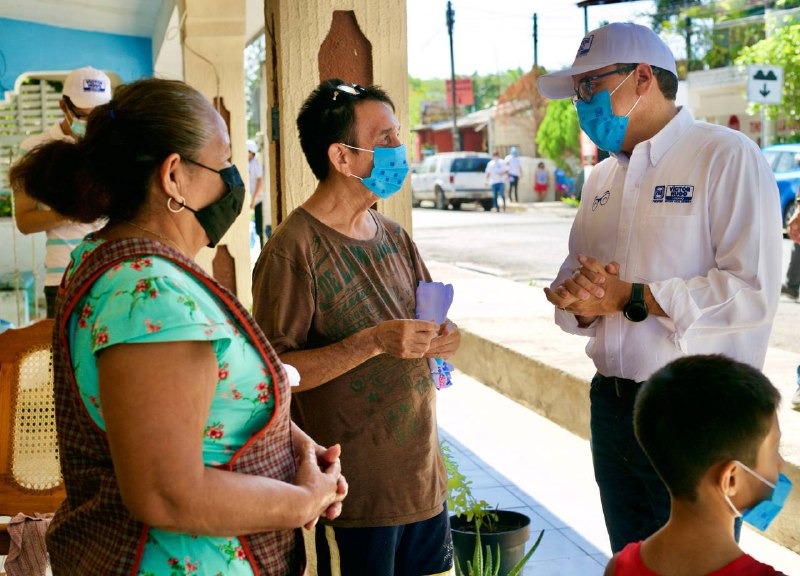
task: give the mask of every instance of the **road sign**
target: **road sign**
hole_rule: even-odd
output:
[[[782,100],[783,76],[783,67],[779,66],[759,65],[748,65],[747,100],[752,103],[763,104],[781,104]]]

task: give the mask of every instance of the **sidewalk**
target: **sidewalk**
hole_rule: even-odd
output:
[[[609,552],[588,450],[589,422],[588,383],[595,370],[584,352],[587,339],[562,332],[553,322],[552,306],[546,300],[540,286],[529,286],[442,263],[427,261],[433,279],[454,284],[455,298],[449,315],[462,329],[462,345],[453,362],[461,372],[515,401],[528,417],[519,422],[506,418],[514,411],[506,405],[496,420],[482,396],[474,407],[463,405],[451,419],[448,415],[449,403],[459,394],[458,383],[440,394],[441,428],[465,449],[467,459],[478,459],[477,468],[489,467],[489,476],[498,480],[491,488],[510,486],[515,496],[521,492],[529,498],[522,503],[530,507],[543,506],[561,521],[551,525],[583,553],[580,560],[604,564],[603,555]],[[779,416],[783,433],[782,453],[787,462],[785,472],[796,485],[800,485],[800,413],[791,410],[790,400],[795,388],[791,377],[800,361],[800,355],[770,347],[764,372],[780,390],[784,399]],[[800,489],[795,489],[781,515],[769,530],[769,538],[800,552]],[[575,435],[582,448],[568,441],[560,458],[553,442],[554,430]],[[788,564],[781,564],[786,574],[800,574],[800,556],[776,545],[779,551],[788,554]],[[470,430],[487,427],[484,423],[495,422],[493,441],[483,441],[475,437]],[[552,427],[532,433],[527,431],[528,419],[544,417]],[[535,556],[539,562],[547,558],[544,547]],[[762,554],[753,553],[765,561],[780,564]],[[554,483],[552,497],[545,486]],[[553,574],[566,574],[561,565]],[[575,557],[568,553],[558,561]],[[582,459],[580,466],[573,461]],[[593,574],[579,571],[574,574]]]

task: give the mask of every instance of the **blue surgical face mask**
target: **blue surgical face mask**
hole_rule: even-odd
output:
[[[638,104],[641,96],[637,100],[625,116],[618,116],[614,115],[611,104],[611,96],[635,71],[631,71],[613,91],[604,90],[593,95],[589,104],[580,99],[575,102],[575,106],[578,116],[580,126],[587,135],[600,149],[615,153],[620,152],[628,124],[630,114]]]
[[[743,521],[762,531],[766,531],[769,526],[781,511],[790,491],[792,487],[792,483],[784,474],[780,473],[778,477],[777,483],[773,484],[762,476],[742,463],[737,461],[738,465],[762,482],[773,488],[770,497],[761,501],[751,508],[741,512],[737,510],[726,494],[723,495],[726,501],[737,516],[741,516]]]
[[[87,124],[87,121],[74,118],[70,125],[70,129],[76,137],[81,138],[85,136]]]
[[[342,143],[346,147],[357,150],[373,153],[374,157],[373,169],[368,177],[364,178],[350,174],[357,178],[372,192],[381,199],[387,199],[400,190],[409,170],[406,155],[406,147],[402,145],[393,148],[383,147],[376,147],[372,150],[355,147]]]

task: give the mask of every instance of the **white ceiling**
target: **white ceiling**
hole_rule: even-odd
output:
[[[174,0],[0,0],[0,16],[15,19],[62,27],[142,37],[153,37],[163,4],[174,4]],[[251,41],[263,30],[264,14],[264,0],[246,0],[246,41]]]

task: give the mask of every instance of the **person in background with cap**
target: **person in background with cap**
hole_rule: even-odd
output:
[[[665,524],[670,512],[669,494],[636,440],[633,430],[633,403],[639,388],[657,369],[684,355],[720,353],[761,370],[780,293],[782,241],[777,189],[771,169],[756,144],[738,131],[694,120],[687,108],[676,106],[677,76],[675,59],[666,44],[649,28],[631,23],[613,23],[589,33],[582,41],[572,67],[538,78],[539,93],[550,99],[572,97],[582,130],[610,156],[595,167],[584,185],[583,197],[570,234],[568,256],[545,296],[555,307],[555,320],[564,331],[591,337],[586,349],[597,370],[590,389],[593,462],[612,550],[618,552],[629,543],[643,540]]]
[[[259,246],[263,248],[264,240],[263,206],[262,204],[263,186],[263,170],[257,157],[258,147],[254,140],[247,140],[249,181],[251,198],[250,209],[255,211],[255,225],[259,240]]]
[[[507,201],[514,202],[518,202],[518,183],[522,173],[522,169],[517,146],[512,146],[509,153],[504,160],[507,169],[508,177],[508,190]]]
[[[15,214],[16,226],[22,234],[28,234],[45,231],[47,236],[45,259],[44,291],[46,300],[48,318],[54,318],[56,293],[72,250],[80,243],[84,236],[101,228],[103,221],[87,224],[73,221],[44,205],[33,200],[24,190],[14,188]],[[59,105],[64,117],[47,131],[23,140],[20,147],[24,153],[50,141],[59,140],[73,142],[83,137],[89,115],[95,107],[110,102],[112,95],[110,79],[104,72],[91,67],[85,67],[71,71],[65,79]]]

